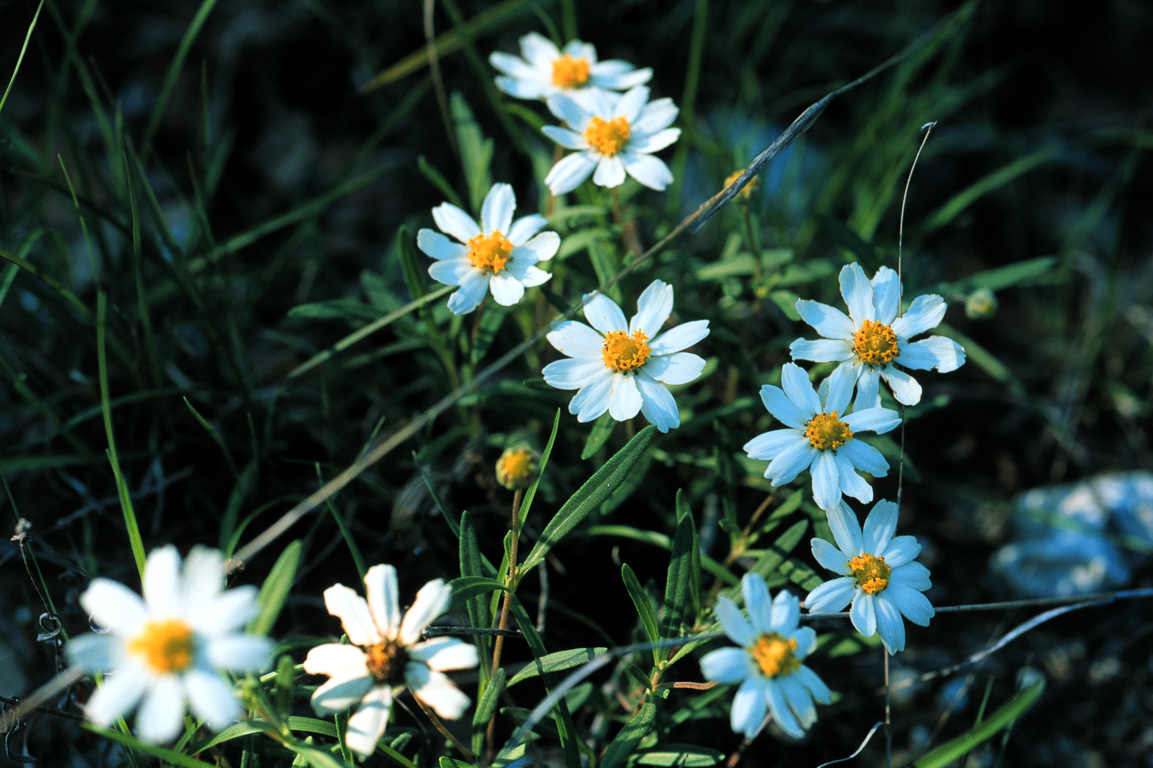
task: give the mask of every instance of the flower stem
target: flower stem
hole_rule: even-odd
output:
[[[497,630],[507,630],[511,599],[516,587],[518,545],[520,528],[519,510],[522,502],[524,490],[518,489],[514,494],[512,506],[510,528],[512,535],[510,546],[508,567],[505,581],[507,589],[503,598]],[[494,674],[499,667],[503,648],[504,634],[497,634],[494,645],[491,673]],[[494,756],[495,736],[495,711],[487,726],[487,748],[489,760]]]
[[[437,730],[460,751],[467,761],[471,762],[475,761],[475,757],[471,750],[449,731],[433,710],[426,705],[423,701],[414,694],[413,698]]]

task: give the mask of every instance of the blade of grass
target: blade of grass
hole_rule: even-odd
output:
[[[2,97],[0,97],[0,110],[1,112],[18,73],[42,8],[45,0],[41,0],[30,23],[23,43],[10,79]]]

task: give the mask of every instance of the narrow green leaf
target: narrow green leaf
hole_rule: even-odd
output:
[[[469,617],[470,625],[474,627],[492,627],[492,617],[488,607],[489,601],[482,596],[494,588],[499,589],[503,588],[501,584],[493,579],[494,573],[486,572],[484,558],[480,550],[475,526],[469,513],[466,511],[461,514],[459,549],[461,579],[454,579],[452,583],[454,600],[464,600]],[[486,583],[491,586],[484,589]]]
[[[625,725],[609,745],[600,763],[600,768],[614,768],[624,764],[628,757],[632,755],[643,738],[652,730],[655,719],[656,705],[650,702],[644,704],[632,718]]]
[[[690,572],[691,580],[690,595],[693,607],[693,613],[694,617],[700,613],[700,601],[702,558],[700,548],[699,536],[688,500],[688,496],[683,489],[678,489],[676,500],[676,511],[679,525],[681,519],[687,517],[692,523],[692,538]]]
[[[758,574],[768,580],[802,539],[809,525],[809,520],[805,519],[793,524],[767,549],[763,553],[750,570],[750,572]]]
[[[303,545],[302,540],[295,540],[286,547],[272,568],[260,589],[257,600],[260,607],[260,614],[249,623],[248,632],[265,636],[271,629],[280,612],[291,589],[300,562]]]
[[[1026,260],[1000,267],[979,272],[961,280],[940,285],[933,290],[934,293],[949,295],[954,294],[967,294],[979,288],[984,288],[995,291],[1019,285],[1035,283],[1045,277],[1053,278],[1058,269],[1056,256],[1046,256]]]
[[[636,434],[622,449],[593,474],[590,478],[561,508],[548,524],[522,566],[522,570],[530,570],[542,561],[551,548],[573,529],[590,513],[597,508],[608,495],[628,478],[630,470],[644,454],[655,434],[656,427],[649,425]]]
[[[31,21],[27,31],[11,77],[2,97],[0,97],[0,109],[1,111],[14,83],[30,41],[34,29],[43,6],[44,0],[41,0]]]
[[[421,272],[413,237],[406,227],[398,228],[396,243],[403,278],[413,300],[418,300],[427,294],[425,273]]]
[[[454,604],[474,597],[478,595],[507,590],[505,585],[491,577],[475,576],[465,576],[451,580],[450,585],[452,587]],[[487,563],[483,563],[487,569],[492,567]],[[479,624],[475,626],[484,626]]]
[[[82,726],[99,735],[138,751],[155,756],[174,765],[184,768],[213,768],[213,764],[197,760],[176,750],[163,747],[142,741],[126,733],[122,733],[109,729],[103,729],[86,722]]]
[[[610,414],[605,413],[593,423],[580,457],[582,461],[590,458],[605,444],[612,433],[616,424],[616,420],[612,418]]]
[[[538,470],[536,479],[525,493],[520,510],[520,517],[522,530],[528,515],[529,509],[544,475],[558,431],[561,411],[557,409],[549,439],[538,463]]]
[[[636,760],[631,764],[637,766],[656,766],[664,768],[707,768],[721,762],[724,758],[724,753],[719,751],[693,745],[681,744],[662,744],[661,748],[637,754]]]
[[[978,199],[987,194],[994,191],[1047,162],[1057,154],[1060,149],[1058,144],[1050,144],[1030,154],[1019,158],[1005,166],[993,172],[956,194],[941,207],[922,227],[923,231],[929,232],[946,225]]]
[[[647,594],[639,582],[630,566],[622,563],[622,577],[628,593],[636,609],[647,638],[652,643],[657,643],[660,638],[657,618]],[[654,663],[658,660],[657,649],[654,649]]]
[[[482,202],[492,185],[490,169],[494,146],[493,139],[485,137],[462,94],[454,92],[450,98],[450,107],[469,193],[472,210],[479,210]]]
[[[695,525],[691,514],[681,514],[678,503],[678,523],[672,546],[672,551],[666,579],[666,586],[662,610],[661,635],[667,638],[677,637],[682,634],[687,604],[692,601],[691,594],[694,590],[693,565],[693,554],[696,537]],[[678,492],[678,502],[683,495]],[[672,649],[665,649],[666,653]]]
[[[478,732],[483,732],[489,720],[493,717],[501,695],[506,688],[507,680],[507,674],[504,668],[500,666],[492,676],[478,701],[472,722],[474,734]]]
[[[911,768],[943,768],[1004,729],[1008,728],[1032,706],[1044,690],[1045,680],[1041,674],[1032,669],[1026,669],[1021,671],[1025,683],[1014,697],[995,711],[991,716],[965,733],[930,751],[914,762]]]
[[[569,669],[592,661],[606,653],[608,648],[602,647],[582,647],[543,655],[524,665],[508,680],[507,687],[511,687],[518,683],[536,676]]]
[[[494,340],[509,310],[493,302],[484,307],[484,312],[481,317],[475,341],[470,352],[470,361],[475,364],[482,359]]]

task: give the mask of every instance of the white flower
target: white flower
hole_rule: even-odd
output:
[[[105,578],[95,578],[80,598],[81,606],[109,633],[84,635],[71,640],[66,649],[71,663],[92,672],[108,672],[108,676],[87,702],[85,713],[96,725],[106,728],[137,705],[136,727],[141,740],[157,743],[173,741],[182,731],[185,702],[212,730],[220,730],[238,720],[242,710],[231,685],[220,673],[260,670],[268,659],[273,643],[267,638],[244,633],[243,627],[259,613],[254,585],[224,590],[223,562],[219,551],[200,547],[192,549],[183,565],[175,547],[168,546],[153,550],[147,558],[143,581],[144,599],[122,584]]]
[[[686,322],[653,338],[670,315],[673,305],[673,287],[657,279],[640,295],[637,312],[627,324],[621,307],[601,293],[586,294],[583,298],[585,315],[592,327],[576,321],[554,322],[547,338],[552,345],[570,358],[548,364],[543,370],[544,381],[558,389],[580,389],[570,402],[569,410],[581,422],[593,421],[607,410],[616,421],[634,418],[639,411],[663,433],[680,425],[679,409],[666,385],[686,384],[699,376],[706,361],[694,354],[681,351],[708,336],[708,320]]]
[[[849,310],[849,316],[832,307],[812,300],[797,300],[796,308],[802,319],[825,338],[818,340],[797,339],[789,346],[793,359],[820,362],[841,362],[841,366],[853,370],[858,386],[854,407],[858,409],[880,405],[879,382],[884,378],[897,401],[905,405],[915,405],[920,401],[922,388],[905,370],[926,370],[934,368],[943,373],[954,371],[965,362],[964,349],[953,340],[938,335],[915,341],[909,339],[935,327],[943,320],[947,306],[939,295],[925,295],[916,298],[904,315],[898,317],[902,289],[897,272],[882,266],[870,282],[859,264],[853,263],[842,268],[840,275],[841,294]]]
[[[865,502],[872,501],[873,489],[856,471],[863,470],[875,476],[886,476],[889,465],[877,449],[854,437],[856,432],[869,431],[884,433],[895,428],[901,419],[895,411],[879,407],[869,408],[840,416],[848,406],[852,393],[854,372],[850,367],[839,366],[822,386],[824,404],[814,390],[805,371],[793,363],[786,363],[782,371],[782,388],[771,385],[764,385],[760,392],[763,403],[771,414],[785,424],[786,428],[762,433],[744,445],[744,449],[750,458],[770,461],[765,473],[775,487],[791,482],[805,468],[811,472],[814,498],[818,506],[827,511],[839,505],[843,493]]]
[[[811,543],[813,555],[821,565],[841,575],[815,588],[804,601],[810,612],[839,611],[852,601],[850,616],[854,626],[866,637],[879,632],[882,642],[891,655],[905,648],[905,630],[901,615],[917,625],[927,626],[936,612],[922,592],[931,587],[929,570],[914,560],[921,550],[913,536],[894,536],[899,511],[893,502],[881,499],[867,516],[863,531],[852,510],[844,503],[827,513],[837,547],[822,539],[814,538]]]
[[[495,81],[500,90],[516,98],[529,99],[543,99],[554,93],[597,88],[608,90],[624,90],[648,81],[653,73],[651,69],[634,69],[631,64],[620,60],[598,61],[595,46],[576,40],[570,41],[561,49],[548,39],[534,32],[520,38],[521,57],[499,52],[491,53],[489,63],[502,73]]]
[[[724,684],[740,684],[733,701],[730,719],[732,730],[752,739],[769,712],[783,731],[798,739],[815,722],[817,715],[813,700],[825,704],[831,703],[831,693],[822,680],[807,666],[801,663],[815,648],[816,634],[810,627],[799,628],[799,604],[796,597],[782,590],[772,602],[765,581],[759,575],[747,574],[742,578],[742,592],[749,619],[745,618],[733,602],[726,596],[719,597],[715,611],[724,633],[740,647],[718,649],[705,654],[700,661],[702,673],[706,679]]]
[[[516,197],[508,184],[495,184],[484,199],[480,224],[458,207],[445,202],[431,211],[438,228],[460,241],[454,242],[441,233],[425,228],[418,232],[417,242],[420,249],[437,261],[429,267],[429,273],[436,281],[448,285],[459,285],[460,289],[449,298],[448,307],[455,315],[467,314],[477,307],[490,289],[497,303],[507,307],[516,304],[524,294],[525,287],[539,286],[552,277],[534,264],[553,258],[559,247],[560,237],[554,232],[539,232],[548,222],[542,215],[531,215],[512,222]]]
[[[324,591],[325,605],[331,614],[340,618],[350,644],[325,644],[311,649],[303,665],[306,673],[328,675],[331,679],[316,689],[310,701],[319,714],[335,714],[356,705],[358,711],[349,719],[346,740],[348,748],[362,757],[369,756],[386,728],[395,691],[404,684],[440,717],[457,720],[471,703],[443,672],[477,666],[479,657],[474,646],[453,638],[437,638],[420,643],[422,631],[449,608],[451,588],[440,579],[427,582],[402,620],[399,609],[396,570],[390,565],[377,565],[369,569],[364,579],[368,601],[351,589],[338,583]]]
[[[612,188],[622,184],[628,174],[647,187],[662,190],[674,179],[666,163],[650,154],[673,144],[680,136],[680,128],[669,128],[679,112],[671,99],[665,98],[648,103],[649,88],[637,85],[623,94],[595,90],[578,92],[571,95],[557,93],[548,98],[548,108],[569,127],[545,126],[543,132],[563,147],[580,151],[562,158],[547,174],[544,182],[555,196],[573,190],[592,174],[595,185]]]

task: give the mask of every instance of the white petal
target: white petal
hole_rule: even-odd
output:
[[[154,743],[166,743],[174,740],[183,730],[184,699],[180,678],[174,675],[164,675],[154,680],[138,706],[135,723],[139,737],[144,741]]]
[[[852,345],[843,340],[835,339],[824,339],[814,340],[796,339],[790,346],[791,357],[795,360],[806,360],[816,362],[830,362],[851,360],[854,356]]]
[[[184,692],[195,715],[206,723],[211,730],[218,731],[222,730],[238,720],[241,713],[240,703],[234,693],[233,688],[218,675],[202,669],[190,669],[182,677]]]
[[[696,379],[702,372],[706,361],[697,355],[686,352],[678,352],[673,354],[652,357],[642,368],[643,373],[662,383],[670,385],[679,385],[688,383]]]
[[[551,40],[536,32],[530,32],[520,38],[519,43],[522,55],[524,59],[534,65],[551,64],[552,60],[561,57],[561,52]]]
[[[644,134],[653,134],[663,131],[675,121],[679,111],[670,98],[662,98],[650,102],[644,106],[636,120],[632,122],[633,133]]]
[[[674,292],[672,286],[659,280],[654,280],[641,294],[637,302],[637,312],[630,321],[628,330],[630,334],[639,330],[645,333],[649,338],[653,338],[667,320],[673,308]]]
[[[876,599],[877,626],[878,632],[886,649],[891,655],[903,650],[905,646],[905,633],[904,624],[899,612],[894,604],[887,597],[889,590],[887,590]]]
[[[560,195],[572,191],[589,177],[597,167],[597,158],[589,152],[578,152],[567,156],[558,161],[545,177],[544,182],[553,195]]]
[[[583,311],[591,326],[603,335],[607,335],[611,331],[627,332],[628,326],[623,312],[617,304],[607,296],[601,293],[594,293],[583,296]]]
[[[580,389],[596,379],[603,377],[607,378],[608,371],[600,359],[574,358],[556,361],[545,366],[541,372],[547,384],[556,388],[565,390]]]
[[[70,638],[65,649],[70,664],[83,669],[87,672],[105,672],[119,666],[125,658],[124,641],[120,638],[109,634],[100,636],[91,632]]]
[[[429,265],[428,272],[433,279],[442,284],[453,286],[459,286],[470,276],[479,271],[465,258],[460,259],[436,261]]]
[[[804,431],[808,422],[815,413],[805,411],[796,405],[784,392],[781,388],[773,385],[763,385],[760,391],[760,395],[763,403],[770,414],[790,428],[794,430]]]
[[[505,76],[496,76],[495,83],[499,90],[515,98],[536,100],[542,98],[545,92],[544,84],[537,81],[525,79],[517,79]]]
[[[544,126],[541,130],[548,137],[564,148],[576,150],[588,150],[590,145],[583,135],[567,128],[556,126]]]
[[[309,674],[343,678],[363,677],[368,675],[366,653],[356,646],[343,644],[330,643],[314,647],[309,652],[303,665],[304,671]]]
[[[893,603],[908,620],[921,626],[928,626],[935,613],[931,604],[921,592],[906,585],[891,583],[882,594],[890,597]]]
[[[665,355],[681,351],[704,339],[709,334],[708,321],[703,319],[684,323],[668,330],[652,339],[650,343],[650,349],[653,355]]]
[[[845,553],[826,540],[814,537],[811,541],[811,550],[818,563],[827,569],[841,575],[848,575],[851,571],[848,564],[849,558]]]
[[[919,403],[922,393],[922,387],[911,375],[888,364],[881,371],[881,375],[889,386],[898,402],[910,406]]]
[[[880,500],[874,506],[866,518],[863,528],[863,546],[865,552],[875,555],[882,555],[888,546],[896,530],[899,512],[896,504],[887,500]]]
[[[966,358],[964,350],[957,342],[942,336],[931,336],[922,340],[901,345],[900,353],[894,362],[911,370],[926,370],[934,368],[943,373],[951,372],[964,364]]]
[[[181,559],[175,547],[170,544],[153,550],[148,556],[143,577],[143,595],[150,614],[166,616],[183,615],[183,591],[180,577]]]
[[[932,588],[930,573],[926,567],[919,563],[906,560],[903,564],[892,566],[892,571],[890,577],[890,584],[899,583],[918,591],[924,591]],[[911,539],[915,537],[900,536],[895,538],[895,542],[908,538]],[[887,565],[891,559],[900,559],[886,554],[885,556]]]
[[[418,248],[427,255],[436,260],[454,260],[466,258],[468,251],[467,246],[461,243],[454,242],[443,234],[427,228],[423,228],[418,231],[417,240]]]
[[[873,431],[879,434],[887,433],[900,424],[900,415],[895,411],[879,407],[857,411],[842,417],[843,421],[848,424],[850,429],[854,432],[863,431]]]
[[[451,602],[451,588],[441,579],[436,579],[426,583],[417,594],[413,604],[404,616],[401,626],[399,639],[403,645],[410,646],[418,642],[423,631],[436,619],[446,612]]]
[[[850,603],[856,591],[856,583],[854,577],[842,576],[823,583],[810,592],[805,599],[806,609],[811,612],[838,612]]]
[[[107,728],[119,717],[127,713],[135,707],[147,688],[149,680],[148,673],[135,664],[120,666],[117,671],[107,676],[99,688],[94,691],[85,706],[85,714],[96,725]]]
[[[758,634],[749,622],[729,597],[723,595],[718,598],[714,608],[715,614],[725,634],[738,645],[745,646],[750,646],[756,641]]]
[[[848,340],[852,339],[856,330],[853,321],[841,311],[830,306],[815,301],[799,299],[796,303],[795,307],[802,320],[811,326],[823,337],[827,339]]]
[[[383,639],[377,629],[364,599],[353,590],[340,584],[336,584],[323,592],[326,607],[330,614],[339,618],[350,642],[360,646],[369,646],[379,643]]]
[[[98,625],[110,629],[112,633],[120,637],[131,637],[137,635],[147,616],[147,609],[140,595],[118,582],[103,578],[95,578],[80,598],[81,605]]]
[[[905,535],[893,537],[883,548],[876,551],[878,555],[885,557],[886,563],[894,569],[908,564],[918,556],[921,550],[921,546],[914,536]]]
[[[818,456],[818,451],[811,446],[805,439],[795,443],[778,454],[769,464],[765,472],[765,477],[771,479],[773,487],[778,487],[795,479],[800,472],[807,468],[811,467]]]
[[[379,564],[372,567],[366,572],[364,580],[369,611],[382,638],[396,638],[399,629],[401,618],[399,604],[396,569],[391,565]]]
[[[745,649],[728,647],[715,650],[708,653],[701,657],[700,664],[702,675],[705,679],[723,684],[736,684],[755,675],[756,671],[750,655]]]
[[[628,143],[628,152],[634,154],[648,154],[656,152],[669,146],[677,141],[681,133],[680,128],[667,128],[650,134],[642,133],[639,129],[630,139]]]
[[[559,351],[571,357],[601,360],[604,342],[604,336],[587,325],[576,321],[566,320],[552,323],[552,330],[545,336],[550,344]]]
[[[463,279],[459,290],[451,295],[446,307],[454,314],[461,315],[469,313],[476,309],[487,294],[490,277],[489,273],[478,270],[473,270]]]
[[[491,277],[489,284],[489,288],[496,303],[502,306],[512,306],[519,302],[525,292],[525,287],[517,278],[506,270]]]
[[[625,166],[619,157],[603,157],[599,160],[593,176],[594,184],[607,188],[613,188],[618,186],[626,180]]]
[[[516,247],[522,247],[548,224],[547,218],[538,214],[534,214],[515,220],[506,234],[510,242]]]
[[[625,169],[630,176],[643,185],[654,190],[663,190],[674,180],[671,171],[663,161],[652,155],[627,152],[623,160]]]
[[[795,738],[800,738],[804,737],[804,731],[790,708],[781,688],[782,681],[774,680],[769,681],[766,687],[768,694],[768,703],[775,722],[786,733]]]
[[[441,231],[454,237],[463,243],[467,243],[470,239],[482,233],[480,227],[468,214],[458,207],[449,203],[443,203],[431,210],[434,220]]]
[[[595,377],[573,397],[570,403],[569,412],[577,415],[578,421],[583,423],[597,419],[608,410],[613,381],[613,374],[602,366],[599,374]]]
[[[621,95],[617,101],[612,111],[612,117],[625,117],[630,125],[638,121],[641,113],[648,100],[649,90],[646,86],[638,85]]]
[[[931,329],[936,327],[943,319],[946,309],[946,305],[942,297],[938,295],[924,295],[916,298],[905,313],[891,324],[891,328],[899,337],[910,338]]]
[[[855,439],[837,449],[838,453],[847,459],[856,468],[867,472],[875,477],[882,477],[888,474],[889,465],[879,450],[861,440]]]
[[[782,382],[781,389],[792,403],[806,415],[804,420],[805,424],[813,416],[822,412],[821,404],[806,372],[794,363],[786,363],[782,368]]]
[[[901,290],[900,280],[897,272],[883,265],[877,272],[871,282],[873,290],[873,300],[876,311],[875,320],[880,323],[891,326],[897,316],[899,309]]]
[[[443,671],[472,668],[478,665],[479,659],[476,647],[459,639],[441,637],[421,643],[410,649],[409,658],[423,663],[432,669],[438,671]]]
[[[212,605],[222,592],[224,584],[223,557],[218,550],[196,545],[189,553],[184,563],[182,579],[184,614],[197,629],[202,628],[197,619],[207,607]],[[246,623],[250,617],[236,620],[221,631],[229,631]],[[256,587],[249,587],[251,598],[255,604]],[[221,627],[228,623],[218,618],[214,625]]]
[[[844,414],[848,407],[852,397],[853,389],[856,379],[856,370],[853,366],[842,364],[836,368],[828,378],[828,393],[825,399],[823,411],[827,413],[835,412],[839,414]]]
[[[534,266],[529,266],[522,268],[517,262],[513,262],[510,271],[522,285],[526,288],[539,286],[551,279],[552,275]]]
[[[842,268],[839,278],[842,296],[849,310],[849,315],[857,326],[861,325],[864,320],[875,320],[875,312],[872,287],[860,265],[854,262]]]
[[[816,709],[812,699],[808,692],[799,682],[789,676],[780,680],[780,687],[792,712],[796,717],[802,728],[809,728],[817,719]]]
[[[225,591],[207,599],[197,599],[198,607],[187,614],[188,623],[200,634],[212,637],[228,634],[239,630],[259,615],[260,607],[257,601],[258,589],[251,585],[245,585]]]
[[[522,77],[533,74],[533,70],[520,58],[510,54],[502,52],[492,52],[488,60],[491,66],[506,75],[517,77]]]
[[[795,429],[779,429],[763,433],[752,439],[743,446],[743,450],[753,459],[762,460],[771,460],[784,451],[795,446],[809,446],[809,441]]]
[[[741,684],[734,696],[730,717],[730,723],[734,732],[742,733],[748,739],[752,739],[765,718],[768,695],[764,681],[755,677],[747,680]]]
[[[880,375],[878,369],[871,365],[858,365],[860,372],[857,382],[857,393],[854,400],[853,411],[860,411],[880,407],[881,403],[879,391]]]
[[[872,500],[873,494],[871,486],[856,472],[851,460],[841,454],[835,457],[838,474],[838,482],[842,494],[867,502]]]
[[[848,505],[843,502],[836,507],[826,511],[827,519],[837,545],[844,554],[851,558],[862,553],[862,530],[855,514]]]
[[[374,678],[368,674],[356,677],[333,677],[315,690],[311,698],[311,703],[315,711],[319,714],[333,714],[342,712],[359,702],[374,686]]]
[[[793,634],[793,639],[798,643],[794,653],[797,659],[802,659],[808,656],[815,650],[817,642],[816,631],[810,627],[799,627]]]
[[[487,233],[498,232],[507,236],[512,224],[512,219],[515,208],[515,196],[511,186],[505,183],[499,183],[493,185],[483,201],[481,214],[482,230]]]
[[[797,629],[799,621],[800,607],[798,598],[785,590],[781,590],[773,600],[771,605],[770,622],[767,631],[774,631],[786,636],[792,635]]]
[[[744,600],[746,612],[753,627],[759,634],[776,630],[774,619],[775,615],[774,604],[771,598],[765,581],[761,576],[747,572],[742,578],[741,585],[742,596]],[[782,592],[778,596],[786,594]]]
[[[559,247],[561,241],[559,235],[554,232],[542,232],[533,237],[519,247],[528,251],[534,256],[536,261],[546,261],[552,258],[556,253]]]
[[[390,714],[392,699],[392,694],[388,686],[376,686],[366,695],[354,715],[349,718],[345,741],[347,748],[362,758],[369,756],[374,750],[378,741],[385,731]]]
[[[647,375],[643,369],[635,377],[635,383],[642,399],[641,412],[649,422],[655,426],[663,433],[680,426],[679,410],[671,393],[664,384],[658,382]]]
[[[853,602],[850,611],[850,618],[855,628],[865,637],[870,637],[876,633],[877,621],[874,597],[860,590]]]
[[[619,60],[607,60],[599,62],[591,68],[590,82],[593,86],[609,90],[626,90],[636,85],[644,83],[651,79],[652,70],[648,68],[640,69],[634,69],[632,65],[627,62]]]
[[[208,639],[205,648],[205,656],[212,667],[235,672],[258,671],[264,668],[269,660],[274,644],[269,638],[250,634],[229,634]]]
[[[640,411],[643,404],[643,399],[632,375],[616,373],[611,377],[612,387],[609,397],[609,412],[614,420],[623,421],[635,417]]]
[[[458,719],[463,715],[471,702],[444,674],[430,669],[421,664],[409,663],[406,668],[406,681],[413,691],[414,695],[435,711],[438,716],[448,719]]]
[[[559,119],[568,124],[569,128],[579,134],[583,131],[590,117],[582,106],[568,94],[556,93],[549,96],[547,100],[549,111]]]
[[[835,455],[829,451],[821,451],[811,468],[814,499],[819,507],[824,510],[832,509],[841,502],[842,496],[840,481],[840,475],[837,465]]]
[[[830,704],[832,700],[831,692],[822,680],[807,666],[802,664],[793,676],[801,685],[805,687],[816,701],[823,704]]]

